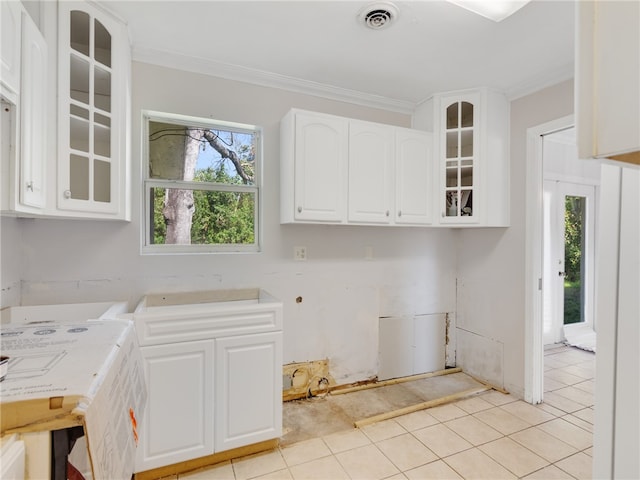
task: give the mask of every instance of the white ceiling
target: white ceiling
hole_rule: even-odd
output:
[[[512,98],[572,77],[574,56],[574,5],[573,1],[543,0],[533,1],[507,19],[497,23],[444,1],[393,1],[400,12],[395,22],[381,30],[368,29],[358,18],[359,12],[368,5],[381,2],[348,0],[244,1],[196,1],[108,0],[101,3],[128,22],[134,59],[268,85],[278,86],[407,111],[436,92],[484,86],[500,89]]]

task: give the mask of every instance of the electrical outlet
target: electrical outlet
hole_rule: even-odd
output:
[[[306,247],[304,246],[295,246],[294,249],[294,260],[297,261],[306,261],[307,259],[307,254]]]

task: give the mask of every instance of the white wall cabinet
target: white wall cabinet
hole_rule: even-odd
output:
[[[402,128],[395,128],[395,211],[395,224],[412,225],[428,225],[432,223],[433,200],[431,187],[433,182],[434,169],[433,160],[433,145],[431,133]]]
[[[344,118],[316,113],[300,111],[293,109],[281,120],[281,223],[301,222],[320,223],[344,223],[346,219],[346,201],[348,141],[348,121]]]
[[[59,2],[58,7],[58,179],[56,199],[57,209],[71,216],[99,218],[129,219],[128,191],[129,159],[128,133],[130,124],[130,49],[125,25],[102,10],[85,2]]]
[[[136,472],[167,466],[280,437],[282,432],[282,304],[262,290],[196,292],[147,296],[141,301],[133,315],[143,358],[148,395],[144,421],[140,425],[140,440],[136,461]]]
[[[350,120],[349,125],[348,188],[348,223],[387,224],[391,222],[393,213],[394,143],[394,133],[392,127],[369,122]]]
[[[126,26],[109,13],[92,3],[77,1],[44,3],[42,22],[46,25],[47,38],[43,36],[19,1],[2,2],[2,52],[0,92],[3,104],[2,139],[2,211],[13,215],[130,220],[130,67],[130,49]],[[58,135],[50,134],[50,123],[56,124]],[[48,100],[57,96],[57,103]]]
[[[47,152],[46,135],[47,127],[45,107],[46,103],[46,83],[48,63],[48,48],[44,38],[35,24],[26,12],[22,13],[22,40],[20,112],[21,116],[20,142],[21,146],[20,152],[19,201],[22,206],[44,209],[46,202],[46,172]]]
[[[640,166],[640,75],[640,2],[624,2],[594,1],[590,2],[576,2],[576,59],[575,94],[578,152],[580,158],[611,158]]]
[[[21,20],[23,9],[20,1],[14,0],[0,1],[1,42],[0,49],[0,93],[9,100],[16,104],[17,96],[20,91],[20,68]]]
[[[441,225],[462,226],[509,226],[509,162],[508,158],[509,134],[509,105],[505,96],[485,88],[438,94],[419,106],[414,117],[414,127],[434,132],[436,184],[433,188],[436,196],[435,215]]]
[[[10,35],[11,39],[11,46],[2,45],[2,72],[8,76],[3,81],[1,90],[2,102],[2,210],[6,212],[30,214],[40,214],[46,205],[47,175],[47,144],[46,101],[48,49],[44,38],[31,18],[18,2],[2,2],[3,43]]]
[[[372,225],[426,225],[431,222],[432,149],[431,134],[393,126],[293,109],[281,121],[281,223],[326,223]]]

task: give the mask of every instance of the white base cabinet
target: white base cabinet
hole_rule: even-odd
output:
[[[282,332],[220,338],[216,340],[215,364],[216,368],[216,386],[215,451],[223,451],[278,437],[281,433],[282,417],[282,369],[273,367],[282,365]]]
[[[214,340],[200,341],[142,347],[144,371],[148,389],[148,400],[141,428],[141,436],[138,452],[137,470],[146,470],[207,455],[213,452],[214,444]]]
[[[148,397],[144,420],[140,424],[140,440],[136,461],[136,473],[149,470],[280,437],[282,433],[282,304],[260,289],[231,291],[195,292],[148,296],[140,303],[133,315],[142,353]]]

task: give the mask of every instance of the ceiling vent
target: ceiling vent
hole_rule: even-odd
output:
[[[367,27],[376,30],[386,28],[398,17],[398,10],[396,6],[389,2],[382,2],[368,5],[360,11],[359,18]]]

